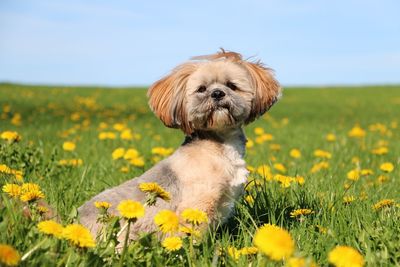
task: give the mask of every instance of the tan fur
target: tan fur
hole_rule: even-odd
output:
[[[191,133],[190,125],[187,121],[185,110],[184,93],[185,95],[185,85],[189,77],[196,68],[196,65],[191,63],[187,63],[179,66],[173,70],[171,74],[161,79],[152,85],[148,90],[149,104],[155,114],[166,126],[174,128],[181,128],[186,133]]]
[[[188,208],[196,208],[206,212],[213,226],[228,219],[232,211],[235,201],[243,190],[248,174],[244,159],[246,138],[242,129],[243,125],[249,123],[265,112],[273,105],[280,95],[280,88],[270,69],[264,67],[262,63],[243,60],[240,54],[223,50],[213,55],[196,57],[174,69],[171,73],[151,86],[148,92],[150,106],[156,115],[166,126],[181,129],[186,135],[185,143],[170,156],[157,164],[140,176],[115,187],[104,191],[82,205],[79,209],[81,222],[96,233],[100,226],[96,220],[97,212],[93,204],[96,201],[106,201],[112,204],[110,212],[117,214],[116,208],[121,200],[130,199],[144,202],[145,194],[139,190],[138,185],[144,182],[157,182],[167,191],[171,193],[171,201],[159,200],[156,205],[147,209],[144,218],[139,219],[132,227],[130,235],[134,239],[140,231],[156,231],[153,219],[154,215],[162,209],[168,209],[179,213]]]
[[[257,63],[247,62],[243,62],[243,66],[248,70],[249,74],[252,79],[253,85],[256,90],[255,93],[255,98],[253,102],[252,109],[249,117],[246,121],[246,123],[252,122],[255,119],[260,115],[264,113],[276,102],[280,92],[280,85],[273,77],[270,69],[264,67],[262,63],[258,62]]]

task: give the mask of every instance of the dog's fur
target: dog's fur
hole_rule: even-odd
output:
[[[246,138],[241,127],[249,123],[267,111],[277,100],[280,95],[281,89],[270,70],[264,67],[262,63],[243,60],[241,54],[223,51],[212,55],[196,57],[174,69],[170,74],[153,84],[148,92],[150,106],[156,115],[166,126],[181,129],[186,135],[184,143],[169,157],[160,162],[142,175],[101,193],[94,197],[79,208],[80,221],[95,234],[100,228],[96,222],[97,212],[94,206],[94,201],[106,201],[112,204],[110,211],[116,214],[116,208],[119,202],[126,199],[131,199],[143,202],[146,195],[137,188],[139,184],[145,182],[156,182],[171,194],[172,198],[169,202],[159,199],[155,206],[146,208],[146,216],[135,223],[131,229],[130,237],[135,238],[137,233],[143,231],[147,232],[155,229],[153,218],[156,213],[162,209],[168,209],[179,213],[187,208],[197,208],[207,213],[210,223],[222,222],[230,216],[234,202],[242,191],[248,173],[244,159]],[[222,91],[223,96],[219,99],[210,95],[217,90]]]

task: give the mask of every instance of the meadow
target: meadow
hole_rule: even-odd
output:
[[[107,212],[107,207],[99,207],[99,215],[106,226],[105,234],[85,243],[80,238],[86,234],[81,228],[80,237],[66,234],[66,229],[78,221],[77,209],[82,203],[103,190],[139,175],[169,154],[182,143],[184,136],[179,130],[166,128],[154,115],[147,105],[146,88],[92,88],[29,86],[2,84],[0,88],[0,161],[0,265],[43,266],[326,266],[400,266],[400,86],[309,88],[285,88],[282,99],[266,114],[244,129],[248,138],[246,160],[250,173],[244,195],[236,204],[234,215],[227,224],[200,234],[192,232],[180,235],[174,244],[167,244],[150,233],[129,244],[122,253],[115,253],[116,235],[121,227]],[[45,200],[58,216],[53,219],[59,224],[53,227],[38,227],[39,223],[47,220],[47,209],[37,199]],[[272,234],[260,233],[261,243],[254,240],[255,233],[265,224],[277,225]]]

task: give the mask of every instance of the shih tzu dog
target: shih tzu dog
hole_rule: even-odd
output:
[[[215,54],[197,57],[176,67],[170,74],[153,84],[148,91],[149,105],[157,117],[168,127],[181,129],[186,135],[184,143],[171,155],[138,177],[98,194],[79,208],[80,221],[95,234],[100,228],[96,221],[97,211],[94,205],[94,201],[106,201],[112,204],[110,211],[116,214],[116,208],[120,201],[128,199],[144,202],[146,195],[138,189],[138,184],[145,182],[156,182],[171,194],[171,201],[158,200],[156,205],[146,208],[146,215],[135,223],[131,228],[130,237],[135,238],[137,233],[156,230],[153,218],[159,210],[166,209],[174,211],[178,214],[186,208],[196,208],[207,213],[210,224],[225,222],[233,209],[234,202],[240,195],[247,180],[248,171],[244,159],[246,139],[242,127],[266,112],[278,99],[281,91],[279,83],[275,80],[270,70],[261,63],[244,60],[239,53],[222,51]]]

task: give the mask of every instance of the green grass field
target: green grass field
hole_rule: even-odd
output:
[[[305,259],[306,264],[312,261],[321,266],[328,266],[328,253],[339,245],[352,247],[362,255],[366,266],[400,266],[400,86],[357,88],[286,88],[281,99],[266,115],[244,128],[251,143],[247,151],[246,160],[251,172],[246,193],[237,203],[235,217],[215,231],[207,231],[202,238],[183,238],[183,248],[171,252],[162,247],[155,235],[145,235],[139,240],[131,243],[123,260],[115,250],[115,240],[98,241],[95,248],[77,248],[65,240],[46,235],[38,230],[37,224],[41,219],[33,201],[27,204],[3,191],[6,183],[23,183],[15,174],[0,167],[0,185],[3,189],[0,200],[0,243],[11,245],[23,256],[20,266],[111,266],[122,264],[129,266],[283,266],[302,266],[288,260],[274,261],[260,251],[251,255],[240,255],[234,250],[253,246],[253,237],[257,228],[265,223],[275,224],[287,230],[295,243],[294,257]],[[65,226],[76,221],[77,215],[76,208],[99,192],[141,174],[164,156],[151,153],[154,147],[177,148],[183,140],[183,134],[178,130],[166,128],[152,113],[148,107],[145,90],[24,86],[2,84],[0,88],[0,133],[15,131],[22,137],[19,143],[0,139],[0,164],[22,172],[23,181],[37,183],[45,196],[45,200],[59,215],[58,221]],[[133,163],[124,159],[112,159],[112,152],[118,148],[134,148],[139,152],[138,161]],[[294,217],[290,214],[297,209],[311,209],[311,214]],[[66,166],[64,160],[81,159],[83,163],[76,166]],[[76,147],[73,151],[63,150],[63,143],[68,141],[75,143]],[[23,207],[31,209],[32,217],[23,216]],[[304,176],[304,185],[295,181],[295,176]],[[373,206],[382,200],[390,200],[379,206]],[[293,149],[298,149],[302,155],[295,155]],[[315,155],[316,149],[324,152]]]

